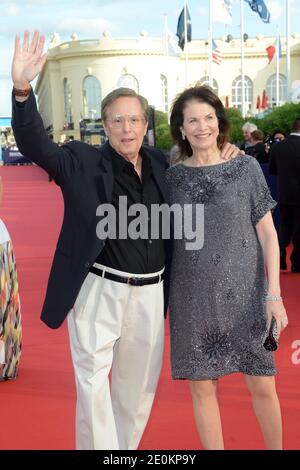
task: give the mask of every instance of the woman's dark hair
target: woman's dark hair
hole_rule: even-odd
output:
[[[228,139],[229,129],[229,123],[224,106],[221,101],[211,88],[203,85],[204,86],[197,86],[187,89],[176,97],[173,103],[170,119],[170,126],[172,138],[179,148],[179,155],[178,160],[182,160],[192,155],[192,149],[187,139],[183,140],[180,128],[182,127],[184,118],[183,113],[184,109],[190,101],[196,101],[206,103],[214,108],[218,120],[219,128],[219,134],[217,140],[217,146],[221,149]]]
[[[274,140],[276,134],[280,134],[284,135],[285,139],[287,136],[287,134],[283,129],[279,128],[275,128],[272,133],[272,139]]]

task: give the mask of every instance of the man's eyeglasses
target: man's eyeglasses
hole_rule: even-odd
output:
[[[121,115],[119,116],[115,116],[111,118],[106,119],[106,121],[110,123],[110,124],[113,128],[120,129],[124,124],[126,120],[132,128],[140,128],[144,125],[146,121],[144,117],[140,115]]]

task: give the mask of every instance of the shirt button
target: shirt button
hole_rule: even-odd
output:
[[[149,240],[149,244],[152,244],[152,240]]]
[[[90,262],[86,261],[85,263],[85,267],[88,268],[90,266]]]

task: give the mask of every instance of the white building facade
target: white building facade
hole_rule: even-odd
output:
[[[147,98],[150,105],[163,112],[169,112],[174,97],[187,86],[208,82],[209,59],[208,61],[209,47],[206,40],[194,40],[187,44],[187,69],[185,55],[182,51],[167,55],[165,46],[161,38],[150,38],[145,32],[136,38],[113,38],[107,31],[100,39],[80,40],[74,34],[71,41],[59,44],[58,37],[54,36],[50,44],[47,62],[37,81],[35,92],[38,96],[39,109],[43,119],[45,128],[55,141],[61,141],[69,137],[80,139],[80,122],[84,119],[96,120],[100,118],[101,100],[111,91],[121,86],[132,88]],[[261,97],[265,89],[267,94],[269,105],[276,103],[276,58],[269,65],[266,50],[269,45],[274,45],[276,38],[265,38],[260,36],[256,38],[248,38],[245,42],[245,103],[248,116],[256,113],[257,96]],[[240,108],[242,103],[241,76],[240,40],[224,38],[216,41],[223,58],[220,65],[212,64],[213,86],[223,103],[227,102],[231,106]],[[295,34],[291,39],[291,82],[288,88],[286,76],[285,40],[281,40],[283,56],[280,60],[279,93],[280,104],[284,104],[289,97],[291,86],[300,80],[300,38]]]

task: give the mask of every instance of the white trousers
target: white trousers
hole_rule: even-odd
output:
[[[141,286],[133,286],[117,282],[89,273],[84,282],[73,307],[68,316],[68,325],[77,392],[76,421],[76,448],[84,450],[133,450],[137,448],[150,414],[162,362],[164,331],[163,300],[163,281],[156,284]],[[163,272],[144,275],[133,275],[95,264],[95,266],[112,273],[125,276],[150,277]],[[109,372],[112,371],[110,387]]]

